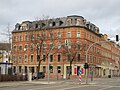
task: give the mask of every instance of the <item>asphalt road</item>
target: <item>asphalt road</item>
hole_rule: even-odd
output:
[[[47,85],[49,84],[42,85],[44,84],[28,84],[24,85],[26,84],[21,85],[13,86],[15,85],[11,86],[5,87],[0,88],[0,90],[120,90],[120,77],[116,77],[118,78],[103,78],[95,79],[92,83],[89,79],[89,83],[88,85],[84,84],[84,80],[82,83],[83,84],[78,84],[80,83],[76,80],[65,80],[62,82],[61,80],[61,83],[57,83],[51,84]]]

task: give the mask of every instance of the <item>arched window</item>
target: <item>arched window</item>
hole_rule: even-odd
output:
[[[71,21],[69,19],[67,22],[68,27],[69,26],[71,25]]]
[[[80,25],[80,20],[77,20],[77,25]]]
[[[34,45],[32,43],[30,46],[30,51],[33,51],[34,49]]]
[[[53,41],[51,44],[50,42],[50,49],[53,49],[54,47]]]

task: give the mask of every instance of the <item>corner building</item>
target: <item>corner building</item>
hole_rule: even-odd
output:
[[[25,21],[20,24],[18,22],[15,26],[15,28],[12,32],[12,53],[13,69],[14,73],[23,74],[23,73],[28,74],[26,73],[31,72],[33,73],[37,71],[38,65],[39,60],[37,58],[39,51],[37,47],[36,41],[40,42],[41,38],[45,38],[44,40],[42,39],[43,43],[42,44],[44,51],[40,56],[40,58],[42,58],[46,57],[48,58],[42,60],[40,66],[40,70],[41,72],[45,72],[46,78],[48,74],[48,64],[50,64],[50,78],[68,78],[68,74],[70,69],[70,62],[72,59],[71,68],[71,77],[76,77],[78,69],[82,69],[83,73],[83,78],[85,74],[85,71],[83,67],[84,63],[85,63],[86,51],[91,44],[98,42],[105,41],[102,43],[98,43],[92,46],[88,52],[87,57],[87,63],[88,61],[90,68],[88,69],[88,73],[89,77],[92,70],[94,74],[94,77],[107,77],[108,75],[117,76],[120,74],[119,72],[120,66],[119,68],[120,62],[119,63],[120,57],[120,46],[114,42],[108,39],[108,37],[105,33],[104,35],[99,32],[99,28],[95,25],[87,21],[84,17],[80,16],[72,15],[74,16],[61,17],[63,18],[48,19],[35,21],[29,22],[31,21]],[[51,51],[48,49],[52,47]]]

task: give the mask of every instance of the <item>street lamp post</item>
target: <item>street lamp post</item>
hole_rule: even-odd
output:
[[[110,76],[108,77],[112,77],[112,69],[111,71],[112,67],[112,65],[111,67],[112,63],[110,63],[109,71],[110,70],[109,72]]]
[[[50,83],[50,66],[49,68],[50,64],[50,58],[49,60],[50,57],[48,55],[48,83]]]
[[[98,42],[92,43],[88,48],[86,51],[85,56],[86,54],[85,64],[88,63],[88,62],[87,57],[88,59],[87,55],[88,57],[88,52],[92,46],[94,46],[96,44],[107,42],[109,41],[100,41]],[[85,74],[86,72],[85,77],[85,83],[88,84],[88,69],[85,69]]]

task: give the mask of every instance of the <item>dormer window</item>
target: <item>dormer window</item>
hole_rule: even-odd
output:
[[[71,24],[73,24],[73,19],[71,19]]]
[[[54,22],[52,22],[48,25],[51,27],[56,25],[56,23]]]
[[[80,20],[77,20],[77,25],[80,25]]]
[[[18,26],[18,30],[20,30],[21,26]]]
[[[42,27],[45,27],[45,25],[46,24],[42,23]]]
[[[55,26],[57,24],[54,22],[53,21],[52,26]]]
[[[62,21],[59,21],[59,26],[60,26],[64,23]]]
[[[75,19],[74,23],[76,26],[77,22],[77,19]]]
[[[89,24],[86,24],[87,28],[89,28]]]
[[[52,23],[50,23],[49,26],[52,27]]]
[[[35,28],[38,28],[38,24],[35,24]]]
[[[71,24],[70,20],[68,20],[67,23],[68,26],[72,25]]]

